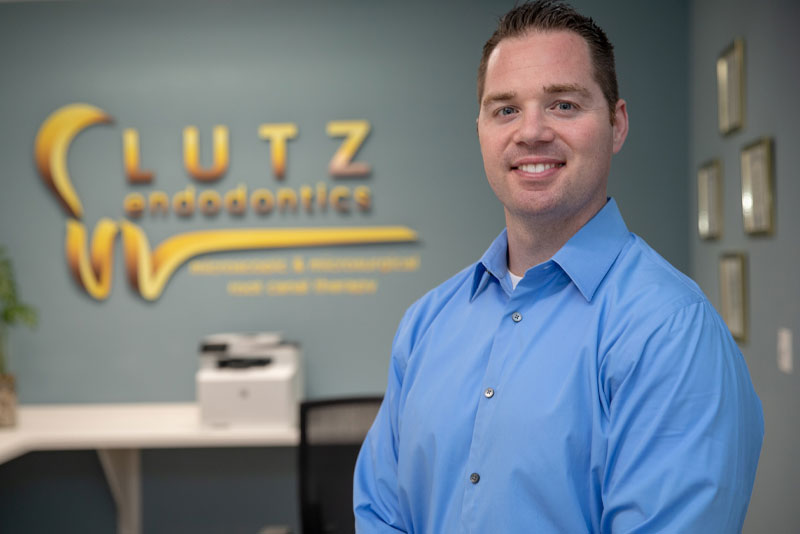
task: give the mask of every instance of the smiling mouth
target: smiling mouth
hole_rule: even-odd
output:
[[[529,173],[541,173],[547,170],[554,168],[560,168],[566,165],[563,163],[539,163],[537,164],[524,164],[517,167],[512,167],[512,169],[517,169]]]

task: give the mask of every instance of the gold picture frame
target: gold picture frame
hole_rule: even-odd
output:
[[[773,144],[771,138],[763,138],[745,146],[741,152],[742,205],[744,228],[747,233],[768,235],[774,233],[774,185]]]
[[[726,135],[742,128],[744,124],[745,105],[744,90],[744,42],[742,38],[738,38],[722,52],[716,63],[718,98],[718,113],[719,129],[722,134]]]
[[[723,224],[722,213],[723,206],[722,199],[722,168],[721,163],[717,158],[706,163],[699,168],[697,176],[698,197],[698,204],[697,223],[699,236],[704,239],[717,239],[721,237]]]
[[[748,333],[747,300],[747,275],[746,271],[747,259],[745,253],[732,252],[722,254],[719,263],[721,305],[721,314],[734,339],[741,342],[746,342]]]

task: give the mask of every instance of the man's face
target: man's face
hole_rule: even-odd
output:
[[[607,101],[594,77],[588,46],[578,34],[566,31],[532,32],[522,37],[503,39],[489,57],[478,119],[478,133],[487,179],[504,207],[508,224],[542,222],[571,224],[577,229],[588,221],[606,203],[606,187],[612,155],[621,149],[627,132],[628,121],[624,100],[617,103],[612,124]]]

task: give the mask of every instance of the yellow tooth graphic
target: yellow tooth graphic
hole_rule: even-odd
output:
[[[94,124],[112,122],[112,118],[99,108],[86,104],[78,103],[65,106],[55,111],[44,121],[37,134],[34,145],[34,158],[40,174],[48,186],[55,194],[59,201],[70,216],[80,219],[83,215],[83,207],[70,179],[67,167],[67,154],[72,140],[84,129]]]
[[[117,224],[112,220],[104,218],[99,221],[94,232],[91,245],[91,252],[87,255],[87,234],[85,224],[71,218],[67,220],[65,243],[67,262],[76,281],[82,287],[94,298],[98,300],[104,300],[110,294],[111,284],[111,274],[113,263],[113,246],[118,230]]]

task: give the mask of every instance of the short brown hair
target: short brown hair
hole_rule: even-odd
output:
[[[583,16],[568,4],[559,1],[547,0],[537,0],[516,7],[507,13],[499,20],[497,28],[494,33],[484,46],[478,72],[477,86],[479,107],[483,96],[488,61],[492,52],[503,39],[523,36],[532,31],[557,31],[562,30],[574,32],[583,38],[588,46],[594,69],[593,76],[599,85],[608,104],[613,124],[616,105],[619,98],[613,47],[603,30],[590,18]]]

